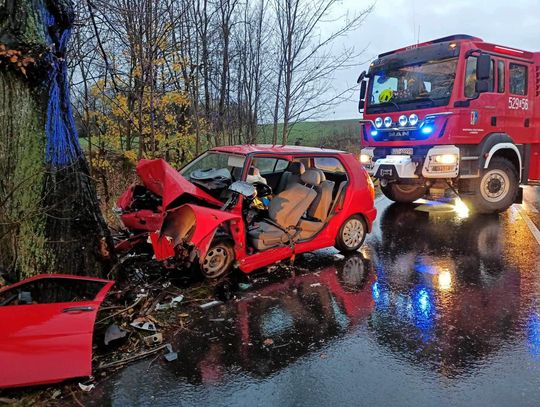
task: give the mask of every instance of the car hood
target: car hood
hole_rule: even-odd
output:
[[[221,206],[223,203],[189,181],[185,178],[175,169],[162,159],[148,160],[143,159],[137,165],[136,170],[145,187],[155,194],[161,196],[163,201],[163,208],[167,209],[170,204],[183,194],[188,194],[217,206]]]

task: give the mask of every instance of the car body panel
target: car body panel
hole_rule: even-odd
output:
[[[214,205],[221,206],[222,202],[212,196],[186,179],[175,169],[162,159],[155,160],[141,160],[136,168],[137,173],[147,188],[154,193],[162,197],[163,201],[163,207],[166,208],[175,200],[183,194],[188,194],[208,202]]]
[[[100,279],[56,274],[45,274],[36,276],[0,290],[0,296],[5,297],[26,289],[34,284],[49,284],[52,288],[57,284],[59,293],[69,284],[94,284],[93,290],[98,292],[90,298],[77,301],[0,306],[0,323],[2,327],[2,334],[0,338],[0,388],[37,385],[52,383],[75,377],[90,376],[92,372],[92,339],[95,319],[98,309],[114,282]],[[54,289],[42,295],[54,295]],[[87,290],[86,286],[80,290]]]
[[[174,256],[174,247],[186,240],[196,247],[199,259],[203,259],[218,228],[226,222],[234,220],[241,221],[240,215],[215,209],[192,204],[185,204],[178,208],[169,211],[164,219],[162,228],[158,238],[156,233],[152,235],[152,243],[157,260],[164,260]]]

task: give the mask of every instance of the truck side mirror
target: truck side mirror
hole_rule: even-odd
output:
[[[361,82],[360,91],[360,95],[358,108],[360,112],[362,112],[364,107],[366,94],[367,88],[367,82],[368,81],[364,80]]]
[[[476,93],[484,93],[489,91],[489,79],[484,79],[486,80],[477,80],[476,84],[475,85],[475,89]]]
[[[490,79],[491,67],[491,57],[487,54],[481,54],[477,57],[476,66],[476,77],[478,81],[484,81]]]

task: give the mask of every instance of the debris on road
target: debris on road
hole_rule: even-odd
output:
[[[130,326],[134,327],[134,328],[147,331],[155,332],[157,331],[156,326],[154,322],[150,321],[146,318],[142,317],[138,317],[134,321],[130,323]]]
[[[91,383],[93,384],[86,385],[82,383],[78,383],[79,388],[83,391],[85,392],[89,392],[93,390],[95,388],[95,384]]]
[[[200,305],[200,309],[202,309],[204,310],[212,308],[219,305],[221,305],[224,303],[221,301],[216,300],[203,304]]]
[[[111,324],[107,329],[105,333],[104,340],[104,344],[108,346],[110,342],[115,341],[119,339],[125,338],[128,333],[126,330],[121,329],[118,325],[114,324]]]
[[[144,340],[147,346],[153,346],[157,344],[161,344],[163,340],[163,336],[162,333],[156,333],[156,334],[145,337]]]

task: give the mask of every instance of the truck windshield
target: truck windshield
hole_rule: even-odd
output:
[[[374,68],[371,73],[367,113],[380,113],[440,106],[448,104],[454,83],[458,58],[447,58],[445,59],[424,61],[410,65],[405,62],[399,66],[395,64],[381,65]]]

